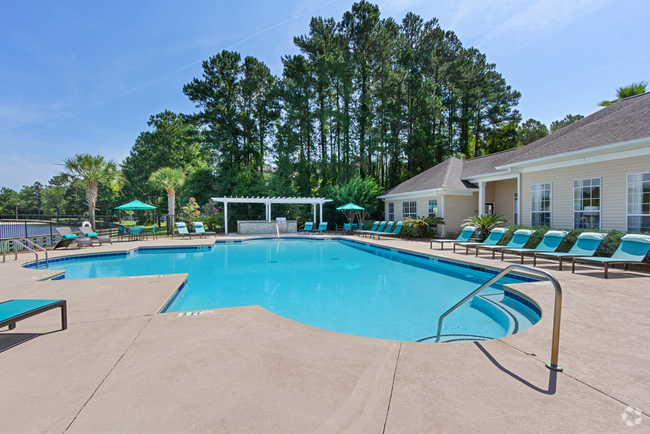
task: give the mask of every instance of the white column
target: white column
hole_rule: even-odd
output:
[[[316,216],[317,218],[316,209],[316,204],[313,204],[313,223],[316,224]]]
[[[323,222],[323,205],[324,204],[320,203],[320,218],[319,223]]]
[[[228,233],[228,202],[226,201],[224,201],[224,212],[225,230],[225,235],[229,234]]]
[[[518,173],[517,178],[517,208],[516,213],[517,211],[518,220],[515,224],[522,225],[521,206],[522,197],[521,192],[521,173]]]
[[[266,212],[266,219],[269,223],[271,220],[270,203],[271,202],[269,202],[265,204]]]
[[[438,215],[444,219],[445,215],[445,197],[443,193],[441,193],[440,196],[440,200],[439,213]],[[440,225],[441,227],[441,237],[444,237],[446,230],[445,231],[446,226],[444,225]]]
[[[478,182],[479,190],[479,205],[478,216],[481,216],[485,214],[485,182],[480,181],[482,182]]]

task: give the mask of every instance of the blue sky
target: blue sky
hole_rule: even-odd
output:
[[[201,61],[227,48],[265,61],[275,75],[281,75],[281,55],[297,53],[292,37],[307,33],[311,16],[340,18],[353,2],[340,0],[305,0],[218,2],[156,1],[144,2],[52,2],[48,1],[2,2],[0,18],[0,187],[20,188],[38,181],[45,183],[60,170],[61,159],[83,152],[105,155],[120,162],[125,158],[139,133],[146,130],[149,116],[167,110],[188,114],[196,110],[182,92],[182,86],[201,74]],[[648,0],[617,2],[613,0],[389,0],[377,2],[384,17],[392,16],[399,22],[409,10],[428,20],[437,16],[443,29],[455,31],[465,46],[477,46],[504,76],[508,84],[523,93],[518,108],[524,119],[534,118],[548,124],[570,113],[588,115],[598,110],[597,102],[614,98],[616,87],[650,79],[649,27],[650,4]]]

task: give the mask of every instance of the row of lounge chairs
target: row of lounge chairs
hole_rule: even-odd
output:
[[[356,234],[360,236],[369,236],[374,239],[376,236],[379,240],[381,236],[388,237],[401,237],[400,233],[403,225],[404,224],[400,221],[395,224],[393,221],[382,221],[380,222],[376,221],[373,226],[370,230],[358,230],[354,232]]]
[[[301,233],[306,233],[308,234],[313,233],[317,233],[322,234],[322,233],[327,231],[328,222],[320,222],[318,227],[314,229],[314,223],[312,222],[306,222],[301,230],[298,231],[299,235]]]
[[[178,230],[178,234],[184,239],[187,235],[190,239],[194,236],[199,236],[199,238],[207,237],[207,235],[214,235],[216,238],[216,232],[206,231],[202,222],[193,222],[194,232],[189,232],[185,223],[183,222],[174,222]],[[174,236],[172,233],[172,239]]]
[[[82,226],[77,229],[84,235],[78,235],[72,232],[71,227],[60,227],[54,228],[63,239],[55,245],[54,250],[58,248],[68,248],[71,244],[76,242],[77,248],[86,247],[94,247],[93,241],[98,241],[100,246],[104,243],[113,244],[109,235],[99,235],[92,230],[91,228]]]
[[[575,272],[576,263],[581,264],[600,265],[604,266],[604,277],[608,278],[608,266],[615,264],[624,265],[626,270],[630,264],[641,264],[650,251],[650,236],[630,234],[624,236],[618,248],[611,257],[593,257],[607,234],[591,232],[585,232],[579,235],[576,242],[567,253],[556,251],[568,233],[564,231],[548,231],[544,236],[541,242],[534,248],[524,248],[535,231],[522,229],[515,231],[513,238],[507,245],[496,245],[507,232],[507,228],[500,228],[494,229],[483,243],[468,241],[477,228],[469,226],[464,229],[456,240],[442,239],[432,240],[429,247],[432,248],[434,243],[439,243],[442,249],[445,243],[453,243],[454,249],[458,246],[465,247],[467,255],[470,248],[474,248],[477,256],[480,250],[491,251],[493,260],[497,252],[501,253],[502,262],[505,254],[514,254],[520,256],[520,261],[523,265],[525,256],[532,256],[534,267],[539,258],[559,261],[559,270],[562,270],[563,259],[572,259],[572,272]]]

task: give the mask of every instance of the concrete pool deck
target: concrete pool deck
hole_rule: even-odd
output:
[[[5,403],[0,432],[110,433],[117,432],[352,433],[506,432],[650,432],[650,273],[612,269],[609,279],[602,279],[602,269],[582,266],[572,275],[569,266],[559,273],[556,262],[538,261],[538,268],[551,272],[561,283],[564,294],[559,360],[565,371],[557,373],[544,367],[550,356],[554,293],[549,283],[522,283],[515,287],[533,298],[543,310],[543,319],[533,327],[516,335],[490,341],[441,344],[389,341],[338,334],[287,320],[258,306],[221,309],[202,315],[179,317],[178,313],[156,314],[187,275],[166,275],[85,280],[37,281],[52,273],[41,269],[25,269],[19,266],[34,257],[23,253],[16,262],[11,255],[0,267],[0,301],[16,298],[67,299],[69,329],[60,332],[60,316],[56,309],[17,323],[17,329],[0,331],[0,379]],[[482,253],[479,258],[446,248],[430,250],[428,241],[364,240],[368,242],[499,268],[519,261],[514,255],[502,262]],[[121,242],[100,247],[50,252],[50,257],[126,250],[139,246],[211,245],[215,240],[209,239]],[[629,405],[643,413],[625,412]],[[229,236],[218,239],[240,239],[246,237]]]

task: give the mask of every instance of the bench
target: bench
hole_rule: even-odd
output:
[[[0,327],[9,326],[9,330],[16,329],[16,322],[20,321],[55,308],[61,308],[61,312],[62,330],[67,329],[67,311],[66,300],[43,300],[21,299],[16,299],[0,302]]]

